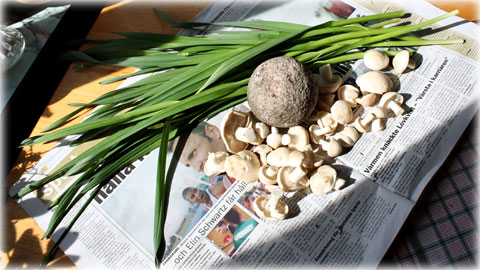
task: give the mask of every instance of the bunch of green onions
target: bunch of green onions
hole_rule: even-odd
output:
[[[242,28],[236,31],[208,31],[208,35],[186,36],[145,33],[117,33],[121,38],[101,41],[101,45],[79,52],[69,52],[78,60],[89,62],[93,65],[100,64],[138,67],[137,71],[130,75],[117,77],[101,82],[108,83],[143,74],[153,74],[130,85],[105,94],[86,104],[71,104],[78,108],[49,126],[42,135],[29,138],[22,142],[22,147],[59,139],[75,134],[80,136],[71,142],[72,146],[93,140],[101,139],[98,143],[46,177],[29,185],[18,192],[17,197],[21,197],[62,176],[80,175],[49,207],[56,207],[44,237],[50,237],[64,217],[83,197],[87,198],[51,251],[46,255],[43,264],[48,262],[69,230],[103,185],[119,171],[156,148],[160,147],[156,189],[154,240],[157,266],[162,258],[165,247],[163,232],[172,173],[166,169],[167,142],[189,130],[202,121],[246,100],[247,87],[250,75],[258,64],[270,58],[283,55],[293,57],[312,69],[328,63],[333,64],[362,58],[366,48],[385,47],[411,47],[459,43],[464,40],[429,40],[407,34],[459,13],[455,11],[414,25],[391,25],[401,23],[404,13],[400,11],[329,22],[311,27],[292,23],[274,22],[176,23],[157,10],[157,14],[176,27],[188,29],[214,25]],[[81,123],[57,129],[79,114],[96,107],[87,119]],[[387,54],[394,55],[396,50],[387,50]]]

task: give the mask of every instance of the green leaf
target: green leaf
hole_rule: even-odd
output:
[[[170,125],[167,119],[163,129],[161,143],[159,151],[158,160],[157,172],[156,185],[156,191],[154,219],[154,249],[156,256],[155,262],[158,267],[162,259],[165,248],[165,243],[163,234],[166,217],[166,213],[168,206],[168,195],[170,190],[167,189],[166,178],[166,166],[168,143],[170,129]]]

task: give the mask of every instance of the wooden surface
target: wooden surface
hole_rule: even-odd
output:
[[[151,1],[146,2],[124,1],[120,2],[111,2],[102,12],[87,37],[101,39],[113,37],[112,31],[137,31],[175,34],[179,29],[173,29],[155,15],[152,9],[154,7],[161,10],[176,21],[189,21],[206,6],[208,2],[197,1],[187,2],[172,2]],[[40,240],[44,232],[25,211],[15,202],[8,197],[4,201],[3,240],[3,246],[0,265],[1,269],[18,267],[23,268],[37,268],[43,257],[53,244],[52,240]],[[74,102],[88,102],[101,94],[116,89],[120,83],[115,83],[107,85],[99,85],[98,82],[110,77],[132,73],[136,68],[118,68],[102,66],[81,70],[75,70],[70,67],[57,89],[49,104],[31,134],[36,135],[54,121],[71,111],[71,107],[67,104]],[[25,148],[21,152],[16,164],[8,176],[5,189],[9,187],[14,183],[47,152],[57,143],[49,143]],[[459,16],[472,21],[478,19],[476,1],[433,1],[429,1],[448,12],[456,8],[460,10]],[[61,250],[49,266],[57,268],[75,267],[68,257]],[[76,122],[82,120],[77,118]]]

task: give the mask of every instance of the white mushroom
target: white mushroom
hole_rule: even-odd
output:
[[[256,133],[254,128],[250,127],[240,127],[236,129],[235,134],[235,138],[239,141],[244,142],[249,144],[253,144],[255,145],[261,143],[261,139]]]
[[[330,111],[330,109],[334,102],[335,96],[335,94],[320,94],[318,97],[316,109],[320,111]]]
[[[280,134],[278,128],[271,126],[271,130],[270,134],[266,137],[266,141],[267,145],[268,145],[274,149],[276,149],[282,145],[281,142],[282,134]]]
[[[322,66],[319,69],[319,74],[314,74],[315,79],[316,78],[319,89],[319,94],[323,95],[324,94],[331,94],[335,92],[340,86],[342,84],[342,80],[341,76],[336,74],[332,74],[331,65],[327,64]]]
[[[360,93],[359,89],[352,85],[346,84],[345,84],[338,89],[337,94],[338,99],[347,102],[350,106],[350,107],[354,108],[358,105],[356,99],[359,98]]]
[[[309,127],[309,129],[310,141],[316,144],[318,144],[320,140],[324,138],[326,136],[323,134],[330,131],[330,129],[325,129],[327,128],[322,129],[319,125],[314,124]]]
[[[225,170],[228,176],[232,177],[240,181],[250,183],[254,182],[258,180],[258,174],[260,167],[260,162],[257,156],[251,151],[247,150],[243,150],[235,154],[227,157],[225,161]]]
[[[370,50],[365,53],[365,54],[363,58],[364,63],[369,69],[378,71],[384,69],[388,67],[390,61],[388,56],[385,52],[378,50]]]
[[[376,132],[385,130],[386,127],[385,126],[384,120],[380,118],[373,120],[371,124],[371,131],[372,131]]]
[[[376,106],[376,107],[371,108],[367,113],[365,117],[366,118],[360,118],[360,117],[355,120],[354,125],[357,130],[362,133],[370,131],[370,125],[373,120],[380,118],[385,118],[387,117],[387,113],[383,107]]]
[[[267,164],[271,166],[275,166],[280,167],[289,165],[288,164],[288,157],[291,151],[291,150],[286,147],[280,147],[267,154]]]
[[[298,174],[294,173],[294,172],[296,168],[294,167],[285,166],[280,168],[277,177],[277,181],[278,185],[282,188],[283,191],[287,192],[296,191],[307,188],[309,184],[308,185],[309,181],[306,175],[302,176]]]
[[[336,170],[332,167],[328,165],[323,165],[313,172],[310,178],[310,188],[314,194],[318,194],[321,195],[326,194],[335,190],[337,175]],[[345,183],[343,181],[343,186]]]
[[[287,166],[298,167],[302,166],[303,162],[305,159],[306,158],[305,153],[297,150],[293,150],[288,154],[287,161]]]
[[[271,166],[265,165],[261,167],[259,171],[259,181],[267,185],[272,185],[277,184],[277,181],[278,167],[274,166]]]
[[[319,119],[318,117],[317,123],[321,130],[317,131],[316,134],[319,135],[332,135],[335,131],[338,125],[338,123],[334,118],[332,114],[328,112],[320,112],[318,115]]]
[[[377,97],[378,95],[374,93],[367,93],[358,98],[355,99],[356,102],[366,107],[370,107],[375,105],[377,101]]]
[[[235,131],[235,138],[240,141],[250,144],[257,145],[261,144],[266,136],[265,134],[265,137],[260,136],[257,131],[255,127],[257,123],[261,123],[262,122],[258,122],[252,112],[251,111],[247,113],[248,117],[247,120],[247,124],[243,127],[238,127]]]
[[[321,146],[322,150],[326,152],[329,157],[335,157],[341,154],[343,149],[342,145],[341,144],[338,140],[334,138],[330,138],[330,140],[320,140],[319,145]]]
[[[415,66],[415,62],[411,61],[409,51],[405,50],[402,50],[393,57],[392,63],[394,70],[395,74],[402,74],[407,68],[414,69],[416,65]]]
[[[359,138],[359,135],[357,129],[356,129],[352,126],[344,126],[342,129],[333,136],[336,139],[341,143],[343,147],[352,147]]]
[[[235,134],[236,130],[240,127],[245,127],[249,121],[249,117],[247,113],[243,112],[232,110],[226,114],[222,120],[221,127],[220,127],[222,139],[228,151],[232,153],[236,153],[246,149],[248,147],[248,143],[240,141],[236,139]]]
[[[333,105],[331,108],[331,113],[336,122],[343,125],[350,123],[353,119],[353,114],[352,110],[350,106],[346,101],[342,100],[337,100]]]
[[[398,116],[403,114],[406,111],[399,105],[403,104],[404,99],[402,95],[396,92],[388,92],[384,94],[383,94],[379,102],[379,106],[383,107],[384,108],[392,110],[394,114]]]
[[[270,127],[266,124],[262,122],[256,122],[254,126],[254,128],[257,134],[262,140],[266,139],[266,138],[270,133]]]
[[[305,158],[302,165],[305,168],[309,169],[313,169],[317,168],[323,164],[324,162],[324,160],[318,157],[315,153],[311,144],[309,144],[304,148],[303,153],[305,154]]]
[[[343,188],[346,184],[346,180],[339,178],[337,178],[334,185],[334,190],[338,191],[339,190]]]
[[[356,83],[359,87],[362,92],[367,92],[371,93],[382,94],[386,92],[391,90],[393,83],[389,77],[383,73],[378,71],[370,71],[361,75],[356,79]]]
[[[254,152],[258,154],[259,154],[261,163],[262,165],[266,165],[267,163],[267,154],[271,152],[272,150],[273,149],[269,146],[264,144],[261,144],[256,146],[251,150]]]
[[[305,153],[301,152],[302,151],[292,150],[288,156],[287,166],[296,168],[289,174],[289,178],[293,181],[297,181],[301,178],[305,176],[308,172],[307,170],[303,168],[303,164],[306,157]]]
[[[208,155],[207,160],[205,163],[204,167],[204,171],[207,176],[210,176],[218,174],[225,172],[225,162],[226,158],[228,155],[228,153],[220,151],[221,152],[214,152],[216,153],[210,152]]]
[[[274,221],[283,220],[288,214],[288,205],[280,199],[283,197],[283,191],[279,187],[275,186],[267,186],[267,188],[271,194],[264,195],[257,198],[254,203],[254,210],[257,215],[262,219],[266,221]]]
[[[290,127],[287,132],[287,134],[282,135],[281,141],[283,145],[285,145],[294,150],[302,150],[305,146],[309,144],[309,134],[307,130],[302,126],[293,126],[295,127]]]

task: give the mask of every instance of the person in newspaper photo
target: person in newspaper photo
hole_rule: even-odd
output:
[[[221,220],[209,234],[208,238],[229,256],[232,256],[236,251],[244,242],[258,225],[258,222],[248,214],[237,206],[234,206]]]
[[[182,195],[185,200],[192,204],[197,203],[203,204],[203,206],[207,212],[215,203],[218,199],[226,190],[223,180],[223,176],[219,175],[221,176],[216,177],[215,182],[211,186],[204,190],[194,187],[188,187],[183,190]]]
[[[179,159],[180,162],[187,167],[191,168],[197,172],[203,172],[205,164],[208,158],[208,154],[212,152],[227,151],[226,147],[221,137],[220,129],[216,126],[205,122],[200,122],[192,131],[189,135]],[[226,189],[235,181],[224,174],[223,174],[221,179]],[[176,148],[178,141],[178,137],[170,144],[171,151]]]
[[[195,127],[189,135],[179,159],[179,161],[187,167],[190,167],[197,172],[203,172],[205,163],[208,157],[208,153],[222,151],[226,152],[227,150],[225,145],[222,140],[220,130],[217,126],[204,122],[200,122],[197,127]],[[173,151],[176,147],[179,139],[177,137],[171,144],[171,148]]]

